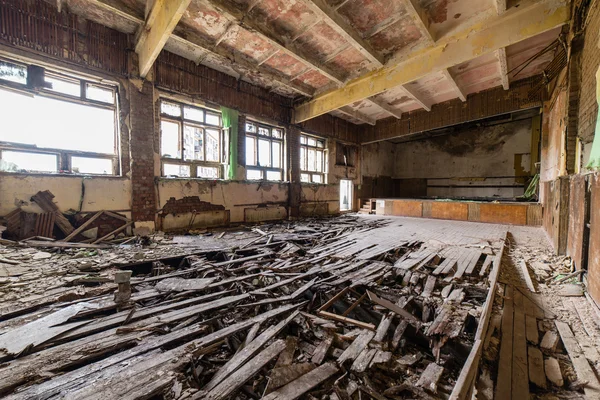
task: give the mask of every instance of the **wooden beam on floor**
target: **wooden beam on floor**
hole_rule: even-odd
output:
[[[347,41],[354,48],[377,67],[383,66],[384,62],[384,57],[380,54],[365,40],[361,37],[355,28],[348,23],[337,13],[335,9],[324,0],[305,0],[304,3],[321,19],[327,22],[329,26]]]
[[[156,59],[187,8],[191,0],[155,0],[144,26],[143,30],[136,45],[136,52],[139,57],[139,64],[140,76],[143,78],[149,73]]]
[[[501,15],[491,17],[481,23],[440,39],[436,44],[390,61],[387,66],[354,79],[342,88],[328,91],[307,102],[298,105],[295,110],[295,122],[299,123],[390,89],[416,80],[434,72],[451,67],[535,36],[570,22],[570,10],[565,0],[524,1],[518,8],[513,7]]]

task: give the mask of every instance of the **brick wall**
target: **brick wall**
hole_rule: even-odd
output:
[[[600,3],[591,1],[594,5],[587,16],[588,24],[585,29],[583,41],[583,47],[581,57],[581,86],[579,110],[579,125],[578,123],[579,136],[584,143],[591,143],[593,139],[598,108],[596,97],[596,82],[595,75],[597,70],[600,65]]]
[[[140,91],[132,84],[129,89],[130,101],[130,135],[131,157],[132,201],[132,217],[134,221],[155,221],[156,201],[154,178],[154,122],[155,118],[152,82],[145,82]]]

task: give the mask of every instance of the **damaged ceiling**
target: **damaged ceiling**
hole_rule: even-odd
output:
[[[437,43],[441,40],[519,6],[518,2],[497,0],[192,0],[185,8],[171,34],[167,33],[163,49],[295,99],[301,102],[342,87],[349,81],[379,69]],[[556,27],[491,53],[487,53],[446,69],[436,70],[414,81],[388,89],[378,94],[333,110],[332,114],[358,124],[365,123],[374,124],[379,119],[391,117],[399,118],[404,113],[420,109],[430,110],[432,105],[457,98],[464,101],[469,94],[502,85],[507,90],[511,82],[541,73],[555,55],[552,50],[530,60],[558,38],[561,28]],[[64,0],[60,6],[86,18],[139,38],[140,32],[149,31],[148,20],[152,6],[141,0]]]

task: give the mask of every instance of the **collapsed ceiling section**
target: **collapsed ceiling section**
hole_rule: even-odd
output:
[[[486,0],[195,0],[189,1],[169,0],[183,9],[181,15],[175,15],[172,31],[160,32],[165,34],[164,49],[189,59],[303,102],[345,87],[348,82],[411,57],[467,29],[475,31],[503,13],[525,6],[514,1]],[[511,45],[446,68],[433,70],[420,78],[327,111],[358,124],[364,123],[375,124],[375,120],[391,117],[400,118],[403,113],[419,109],[430,110],[432,105],[456,98],[463,100],[470,94],[501,85],[508,89],[512,81],[539,74],[555,55],[551,50],[534,57],[556,40],[562,30],[558,27],[527,36]],[[152,5],[142,0],[64,0],[62,6],[81,16],[139,38],[152,28]]]

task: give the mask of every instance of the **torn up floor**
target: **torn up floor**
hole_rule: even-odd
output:
[[[600,388],[596,376],[598,327],[596,315],[562,259],[551,257],[541,229],[477,223],[409,218],[346,215],[341,217],[243,227],[196,236],[146,238],[109,248],[69,248],[13,246],[0,246],[0,394],[10,399],[152,399],[400,399],[529,398],[599,398]]]

